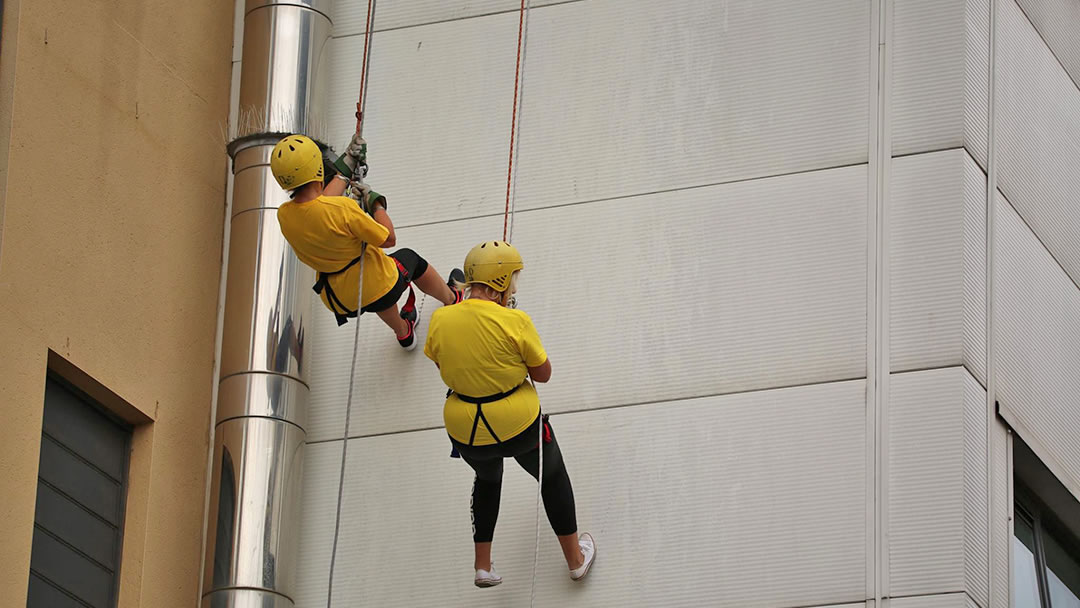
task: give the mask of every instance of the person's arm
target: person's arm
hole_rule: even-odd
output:
[[[394,240],[393,234],[384,226],[377,222],[357,205],[349,204],[341,207],[342,212],[346,215],[347,224],[351,233],[358,239],[375,246],[386,247],[387,243]]]
[[[345,178],[341,174],[337,174],[324,189],[323,193],[327,196],[343,196],[346,189],[349,184],[349,180]]]
[[[385,242],[379,246],[385,248],[394,247],[396,244],[396,235],[393,224],[381,202],[374,205],[374,210],[373,219],[389,230],[389,234]]]
[[[517,337],[518,347],[530,377],[534,382],[545,383],[551,378],[552,366],[547,354],[543,347],[535,326],[526,313],[517,311],[521,316],[522,325]]]
[[[550,359],[546,359],[540,366],[532,367],[527,367],[530,377],[534,382],[545,383],[549,381],[552,373],[552,368]]]
[[[429,328],[423,351],[425,355],[435,364],[437,368],[441,370],[441,366],[435,354],[435,342],[433,338],[437,334],[437,329],[429,324]]]

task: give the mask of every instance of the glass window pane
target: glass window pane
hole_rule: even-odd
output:
[[[1012,608],[1041,608],[1034,552],[1034,534],[1031,525],[1018,515],[1015,520],[1015,535],[1013,542],[1012,603]]]
[[[1058,539],[1054,537],[1050,531],[1044,529],[1044,552],[1047,564],[1047,576],[1049,583],[1049,591],[1052,608],[1080,608],[1080,566],[1075,557],[1068,554]]]

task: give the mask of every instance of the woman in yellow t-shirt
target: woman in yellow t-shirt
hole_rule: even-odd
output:
[[[526,377],[536,382],[547,382],[551,375],[551,364],[528,314],[508,307],[523,263],[517,249],[504,241],[487,241],[471,249],[465,261],[466,300],[455,306],[439,309],[432,315],[424,353],[439,366],[441,377],[451,390],[444,404],[444,422],[454,448],[476,473],[472,496],[475,584],[480,587],[496,586],[502,580],[491,564],[491,545],[499,508],[504,458],[512,457],[535,478],[539,478],[540,431],[543,426],[543,476],[541,492],[549,521],[557,535],[573,580],[579,580],[587,574],[596,556],[595,542],[589,533],[578,534],[572,486],[555,437],[546,416],[542,416],[536,390]]]
[[[443,280],[438,272],[412,249],[400,249],[388,255],[381,250],[396,245],[394,227],[386,211],[386,198],[364,188],[371,204],[371,216],[352,199],[342,195],[350,180],[335,170],[333,165],[324,161],[322,151],[314,141],[304,135],[291,135],[282,139],[271,152],[271,170],[281,187],[291,192],[292,199],[279,207],[277,217],[283,234],[300,260],[319,273],[314,289],[336,317],[339,325],[363,312],[373,312],[395,332],[399,345],[408,350],[414,349],[417,313],[411,299],[398,313],[397,301],[410,283],[447,305],[459,302],[464,295]],[[350,169],[363,160],[352,156],[366,153],[366,144],[357,136],[337,164]],[[451,282],[462,275],[459,269],[451,272]],[[361,256],[363,273],[362,295],[358,293],[360,286]]]

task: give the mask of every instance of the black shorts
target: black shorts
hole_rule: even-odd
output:
[[[361,312],[380,312],[395,306],[409,284],[417,278],[423,275],[429,267],[428,262],[411,249],[403,248],[388,255],[396,261],[399,272],[398,280],[392,288],[383,296],[363,307]]]

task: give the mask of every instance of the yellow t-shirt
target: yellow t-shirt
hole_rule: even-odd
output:
[[[525,312],[506,308],[494,302],[468,299],[456,305],[439,308],[431,316],[424,353],[439,365],[441,377],[454,392],[474,397],[482,397],[507,391],[523,383],[528,373],[527,368],[540,366],[548,359],[533,322]],[[513,394],[502,400],[482,405],[484,416],[500,440],[505,441],[526,430],[540,413],[538,395],[531,384],[526,383]],[[444,404],[444,422],[449,435],[459,442],[468,444],[478,406],[451,395]],[[481,420],[477,426],[473,445],[492,445],[495,441]]]
[[[327,273],[337,271],[359,256],[363,241],[368,243],[363,262],[363,305],[367,305],[388,293],[398,280],[399,274],[395,261],[385,254],[379,246],[386,240],[389,230],[377,222],[361,209],[355,201],[347,197],[320,196],[315,199],[301,203],[290,201],[279,206],[277,217],[283,234],[300,260],[317,271]],[[357,286],[359,279],[359,262],[342,273],[330,276],[329,285],[340,301],[351,310],[357,310]],[[332,310],[325,289],[321,295],[325,305]]]

